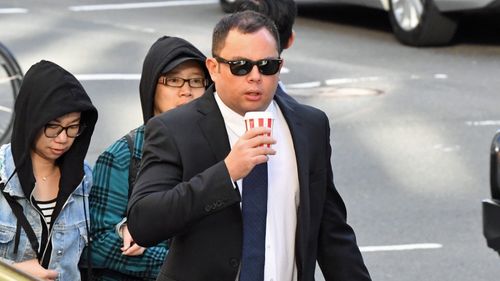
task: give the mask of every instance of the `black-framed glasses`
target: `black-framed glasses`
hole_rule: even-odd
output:
[[[208,80],[204,78],[195,78],[185,79],[178,77],[169,77],[163,76],[160,81],[160,83],[167,86],[179,88],[183,87],[186,82],[188,82],[188,85],[192,88],[203,88],[207,86]]]
[[[80,135],[81,135],[85,128],[85,124],[77,124],[71,125],[64,127],[58,124],[53,124],[49,123],[44,126],[44,135],[49,138],[55,138],[63,131],[67,132],[66,133],[67,137],[71,138],[75,138]]]
[[[278,58],[262,59],[257,61],[247,60],[249,59],[228,60],[216,56],[215,59],[220,63],[224,63],[229,65],[230,70],[233,75],[238,76],[242,76],[246,75],[252,71],[253,66],[257,66],[260,73],[264,75],[272,75],[276,74],[279,70],[282,62],[282,58]]]

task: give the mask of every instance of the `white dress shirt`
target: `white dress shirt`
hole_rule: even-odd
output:
[[[274,121],[272,134],[277,143],[272,146],[276,151],[276,155],[269,155],[268,166],[268,195],[266,229],[266,243],[264,281],[297,281],[297,269],[295,257],[295,238],[297,222],[297,212],[300,198],[297,166],[293,142],[288,125],[274,99],[266,110],[274,115]],[[231,146],[245,133],[245,125],[243,117],[225,105],[218,95],[214,93],[216,101],[223,117]],[[241,195],[242,180],[236,181]]]

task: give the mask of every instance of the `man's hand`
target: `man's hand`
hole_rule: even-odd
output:
[[[236,181],[246,176],[253,168],[255,166],[268,161],[268,155],[273,155],[277,152],[274,149],[267,147],[267,144],[275,144],[276,142],[273,138],[266,135],[271,133],[271,129],[263,127],[258,127],[249,130],[239,138],[237,142],[233,145],[232,149],[224,161],[228,170],[232,180]]]
[[[123,241],[123,247],[121,247],[122,254],[124,255],[131,256],[135,256],[142,255],[144,252],[146,248],[142,247],[135,243],[130,233],[126,224],[124,224],[121,229],[122,233]]]
[[[54,270],[51,270],[43,268],[36,259],[32,259],[23,262],[15,263],[14,262],[13,267],[19,270],[27,273],[42,280],[51,281],[55,281],[58,275],[58,272]]]

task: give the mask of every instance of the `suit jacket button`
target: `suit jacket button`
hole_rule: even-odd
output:
[[[219,201],[216,201],[215,205],[217,206],[215,207],[221,207],[223,204],[221,200],[217,200]]]
[[[234,268],[237,268],[239,265],[239,259],[237,258],[231,258],[229,261],[230,266]]]
[[[205,209],[206,212],[210,212],[212,209],[211,205],[206,205],[204,209]]]

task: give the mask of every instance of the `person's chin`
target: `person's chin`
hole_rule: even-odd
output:
[[[254,97],[253,95],[251,98],[247,98],[245,99],[246,107],[247,111],[264,111],[269,105],[269,103],[270,101],[265,100],[263,96],[262,95]]]

